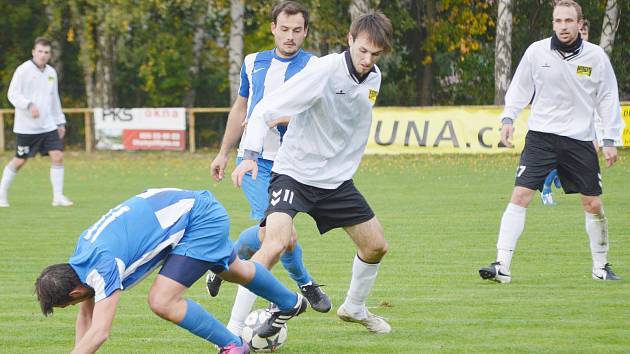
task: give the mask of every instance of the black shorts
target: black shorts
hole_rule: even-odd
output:
[[[323,234],[332,229],[336,228],[356,225],[368,221],[374,217],[374,213],[364,198],[354,185],[352,180],[345,181],[337,189],[326,189],[309,186],[301,183],[286,175],[273,173],[269,188],[269,204],[265,214],[265,219],[261,222],[261,226],[265,226],[267,216],[275,212],[285,213],[293,217],[299,212],[304,212],[310,215],[316,222],[319,232]]]
[[[550,171],[557,169],[563,190],[568,194],[575,193],[580,193],[587,196],[598,196],[602,194],[602,183],[597,153],[591,141],[582,141],[554,134],[529,131],[526,137],[525,146],[520,159],[520,165],[517,169],[515,185],[535,190],[541,190],[545,179]]]
[[[16,134],[16,151],[15,156],[24,159],[32,157],[39,153],[43,156],[48,155],[48,151],[55,150],[63,151],[64,146],[57,130],[55,130],[50,132],[38,134]]]

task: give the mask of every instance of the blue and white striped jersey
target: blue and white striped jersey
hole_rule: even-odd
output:
[[[193,191],[168,188],[164,189],[150,189],[125,201],[112,209],[89,228],[82,233],[69,263],[78,275],[81,281],[94,289],[96,302],[109,296],[118,289],[128,289],[147,276],[164,261],[165,257],[181,239],[189,223],[190,213],[197,197],[203,194],[208,196],[208,191]]]
[[[287,80],[304,68],[314,56],[312,54],[300,49],[292,58],[283,58],[277,55],[274,49],[250,54],[246,56],[241,69],[241,81],[239,91],[239,96],[248,98],[247,111],[248,119],[254,108],[265,95],[275,90],[279,87]],[[280,145],[282,137],[286,130],[286,126],[279,126],[272,129],[267,135],[264,142],[262,153],[262,158],[270,160],[274,160]],[[243,149],[239,146],[238,156],[242,157]],[[241,140],[241,145],[247,133],[246,130]]]

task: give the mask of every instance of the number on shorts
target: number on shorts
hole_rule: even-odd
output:
[[[517,170],[516,176],[518,177],[522,177],[521,176],[524,172],[526,168],[526,166],[519,166]]]

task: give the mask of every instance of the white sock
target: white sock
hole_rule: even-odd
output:
[[[241,336],[245,320],[251,311],[257,297],[254,293],[242,286],[238,286],[238,288],[230,319],[227,326],[228,330],[237,336]]]
[[[352,271],[352,277],[349,289],[343,305],[346,310],[352,315],[361,318],[367,316],[367,309],[365,304],[368,296],[375,282],[380,264],[381,263],[371,264],[365,262],[355,255]]]
[[[607,256],[609,247],[608,242],[608,228],[607,219],[602,212],[601,214],[592,214],[585,211],[585,226],[590,242],[590,246],[594,269],[600,269],[604,267],[607,262]]]
[[[8,195],[8,191],[10,186],[18,172],[9,165],[11,164],[7,164],[4,169],[2,176],[2,178],[0,181],[0,196],[6,197]]]
[[[50,178],[52,186],[53,193],[53,197],[55,198],[63,195],[64,175],[64,166],[52,165],[50,169]]]
[[[509,273],[512,257],[514,251],[518,240],[524,229],[527,209],[512,203],[509,203],[502,217],[501,222],[499,236],[497,243],[497,261],[501,263],[501,271],[509,275]]]

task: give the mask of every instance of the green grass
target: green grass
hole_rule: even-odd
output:
[[[444,156],[366,157],[354,180],[382,221],[390,247],[367,305],[372,311],[389,319],[394,331],[387,335],[372,335],[359,326],[340,322],[333,313],[344,298],[349,282],[354,246],[343,232],[336,230],[324,236],[317,235],[313,221],[306,215],[297,217],[297,226],[309,270],[332,298],[335,308],[328,315],[309,311],[289,323],[289,338],[282,353],[419,353],[426,352],[513,353],[618,353],[630,351],[630,231],[628,177],[630,173],[630,161],[622,160],[613,169],[603,169],[606,211],[610,226],[611,262],[623,281],[614,283],[596,282],[590,278],[590,255],[579,198],[556,193],[557,207],[543,207],[537,198],[528,211],[528,221],[512,265],[513,284],[503,285],[480,281],[476,270],[494,259],[498,224],[511,192],[517,156]],[[167,153],[67,153],[66,158],[66,192],[77,204],[72,208],[52,208],[47,159],[34,159],[17,177],[10,194],[11,208],[0,210],[0,353],[67,353],[73,346],[75,308],[58,309],[52,317],[43,318],[33,293],[33,281],[45,265],[66,261],[79,234],[112,206],[145,188],[171,186],[211,190],[224,204],[232,217],[232,238],[251,223],[245,198],[228,180],[218,184],[209,178],[210,155]],[[145,301],[152,277],[123,295],[111,335],[101,350],[105,353],[214,353],[212,346],[152,314]],[[226,323],[234,297],[235,287],[225,283],[218,298],[209,299],[200,280],[187,293]],[[295,288],[280,266],[273,271],[283,282]],[[0,159],[4,163],[11,155],[6,152]]]

